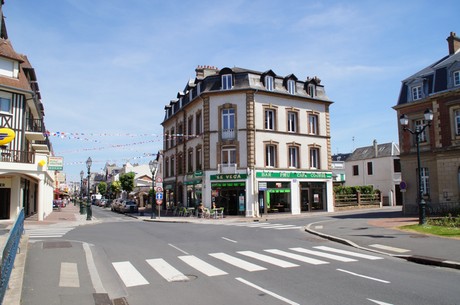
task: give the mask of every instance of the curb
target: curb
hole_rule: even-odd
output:
[[[352,241],[342,238],[323,233],[321,233],[310,228],[311,225],[318,224],[316,223],[311,223],[305,226],[305,231],[311,234],[319,236],[323,238],[349,246],[363,250],[389,256],[406,260],[410,262],[426,265],[436,266],[443,267],[460,270],[460,262],[445,260],[437,258],[423,256],[417,255],[397,255],[384,252],[360,246]]]

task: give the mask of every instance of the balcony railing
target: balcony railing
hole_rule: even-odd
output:
[[[0,161],[3,162],[26,163],[33,164],[35,161],[35,154],[32,152],[18,150],[2,149],[4,150],[0,150]]]
[[[45,128],[44,123],[42,119],[27,119],[26,122],[26,131],[31,132],[38,132],[43,133],[45,132]]]
[[[235,139],[235,130],[233,129],[223,129],[222,132],[222,136],[221,134],[222,140],[228,140]]]
[[[237,164],[235,163],[221,163],[223,164],[218,164],[218,171],[220,174],[224,174],[235,173],[237,172]]]

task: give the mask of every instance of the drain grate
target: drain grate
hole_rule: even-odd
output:
[[[48,241],[43,243],[43,248],[46,249],[64,248],[71,248],[72,246],[71,242],[67,241]]]

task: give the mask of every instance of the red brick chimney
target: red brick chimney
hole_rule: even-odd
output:
[[[456,53],[456,51],[460,49],[460,38],[456,36],[456,34],[455,32],[451,32],[449,37],[447,38],[449,51],[449,55]]]

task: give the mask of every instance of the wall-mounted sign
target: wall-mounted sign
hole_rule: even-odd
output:
[[[6,128],[0,128],[0,145],[5,145],[11,142],[15,137],[15,133],[12,129]]]
[[[258,171],[260,172],[256,172],[256,177],[259,178],[277,178],[298,179],[332,179],[332,172],[275,172],[271,171],[267,172],[263,171]]]
[[[59,157],[52,156],[48,157],[48,170],[57,170],[62,171],[63,169],[63,157]]]

